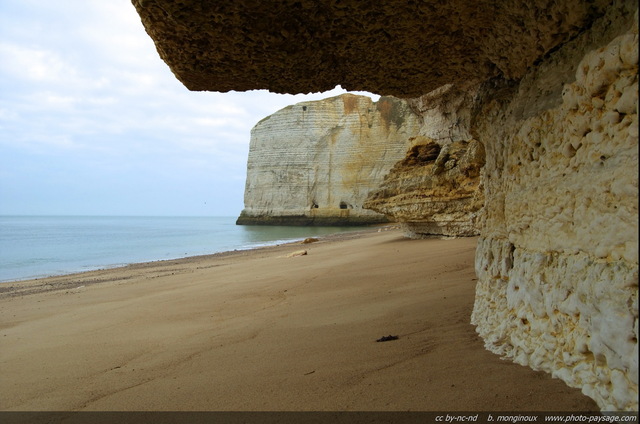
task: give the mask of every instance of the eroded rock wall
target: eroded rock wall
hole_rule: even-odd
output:
[[[485,158],[483,145],[476,140],[451,142],[442,146],[431,139],[421,136],[413,140],[416,145],[411,148],[404,159],[396,164],[385,178],[380,188],[371,193],[365,203],[365,207],[384,214],[399,222],[408,237],[419,238],[434,235],[457,236],[471,236],[478,235],[477,216],[484,203],[484,198],[480,182],[480,174]]]
[[[391,97],[382,97],[375,103],[369,97],[345,94],[320,101],[305,102],[290,106],[260,121],[252,130],[245,193],[245,207],[238,220],[238,224],[319,225],[361,225],[387,221],[386,216],[361,207],[369,192],[379,186],[388,170],[402,157],[420,128],[420,120],[405,101]]]
[[[480,178],[485,156],[484,145],[471,137],[470,129],[472,112],[477,98],[478,86],[466,83],[458,85],[448,84],[418,98],[407,101],[420,117],[422,124],[419,136],[413,140],[414,147],[409,150],[405,158],[396,164],[385,178],[380,188],[372,192],[365,203],[365,207],[384,214],[401,224],[406,236],[413,238],[429,237],[433,235],[456,236],[470,236],[479,234],[478,215],[485,201]]]
[[[618,3],[594,27],[546,58],[517,84],[493,85],[484,95],[483,108],[475,118],[474,134],[486,145],[487,160],[484,181],[487,199],[481,237],[477,248],[476,269],[479,277],[472,320],[490,350],[533,368],[549,372],[596,400],[603,410],[638,410],[638,41],[637,12],[631,3]]]

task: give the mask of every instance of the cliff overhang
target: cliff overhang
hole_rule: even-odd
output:
[[[446,84],[484,81],[495,76],[518,80],[539,59],[589,26],[610,4],[610,0],[541,0],[534,2],[512,2],[489,0],[430,0],[415,2],[400,0],[379,2],[332,0],[290,0],[279,2],[248,0],[217,2],[205,0],[132,0],[147,32],[154,41],[158,52],[179,80],[190,90],[219,91],[265,89],[280,93],[302,93],[326,91],[339,85],[348,90],[359,90],[402,97],[417,97]]]
[[[480,183],[480,174],[484,165],[485,155],[484,146],[476,140],[451,142],[442,147],[436,142],[424,136],[418,136],[412,141],[416,144],[408,151],[404,160],[398,162],[386,176],[379,189],[370,193],[365,203],[364,207],[389,216],[401,224],[406,236],[413,238],[422,238],[434,235],[451,236],[478,236],[477,216],[484,204],[484,195]]]

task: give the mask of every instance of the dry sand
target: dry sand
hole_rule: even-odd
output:
[[[0,298],[0,409],[5,410],[337,410],[531,411],[536,410],[590,411],[598,409],[590,399],[548,375],[503,360],[487,351],[469,323],[475,289],[474,258],[476,238],[409,240],[394,230],[320,240],[316,243],[289,245],[251,251],[146,264],[4,285]],[[377,343],[376,338],[397,334],[398,340]],[[308,255],[286,257],[304,248]]]

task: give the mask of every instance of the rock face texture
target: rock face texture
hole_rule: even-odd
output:
[[[436,142],[443,150],[447,144],[466,143],[468,151],[473,139],[484,147],[486,164],[480,174],[485,200],[477,220],[481,235],[476,254],[477,295],[472,318],[488,349],[528,366],[549,372],[595,399],[603,410],[638,410],[638,6],[636,0],[500,2],[496,1],[350,2],[297,0],[276,5],[246,0],[225,3],[201,1],[132,0],[160,53],[180,80],[191,89],[219,90],[265,88],[275,91],[304,92],[323,90],[340,83],[344,88],[409,97],[424,120],[420,135]],[[433,168],[430,141],[409,155]]]
[[[380,189],[371,193],[365,203],[365,207],[392,217],[402,224],[406,235],[415,238],[431,235],[464,236],[478,235],[476,217],[483,205],[484,199],[480,185],[480,172],[484,162],[484,148],[481,143],[474,140],[468,143],[461,141],[450,143],[443,148],[437,143],[425,137],[417,137],[414,141],[419,143],[410,149],[405,159],[397,163],[386,177]]]
[[[637,15],[632,27],[633,9],[614,9],[587,31],[546,58],[516,85],[483,100],[475,130],[480,140],[486,140],[487,159],[484,182],[487,199],[482,233],[476,253],[476,271],[479,277],[472,320],[489,349],[530,367],[547,371],[595,399],[604,410],[638,409],[638,44]]]
[[[363,90],[384,95],[420,96],[446,84],[473,80],[482,81],[499,74],[511,79],[521,78],[535,61],[558,45],[574,36],[605,10],[610,0],[580,1],[539,0],[527,2],[447,0],[363,2],[327,0],[291,0],[279,2],[252,0],[217,2],[206,0],[132,0],[162,59],[167,62],[178,79],[191,90],[240,91],[265,88],[275,92],[296,93],[327,91],[339,84],[349,91]]]
[[[238,219],[237,224],[308,225],[361,225],[387,221],[385,216],[362,207],[366,196],[382,182],[384,176],[411,144],[411,138],[419,132],[421,121],[405,101],[391,97],[382,97],[375,103],[368,97],[346,94],[319,101],[305,102],[285,108],[262,120],[252,129],[245,194],[245,208]]]
[[[478,219],[484,200],[481,178],[481,172],[485,159],[484,145],[471,137],[470,129],[472,108],[479,88],[466,84],[459,86],[449,84],[409,102],[422,119],[421,135],[413,140],[414,147],[408,151],[406,158],[395,166],[385,178],[380,190],[372,192],[365,203],[365,207],[383,213],[401,224],[407,237],[418,238],[434,235],[457,236],[479,235]]]

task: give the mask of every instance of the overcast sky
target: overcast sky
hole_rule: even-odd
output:
[[[129,0],[0,0],[0,214],[57,215],[238,215],[242,208],[250,130],[261,119],[290,104],[329,97],[344,92],[340,89],[309,95],[282,95],[261,91],[239,93],[191,92],[178,82],[158,55]]]

